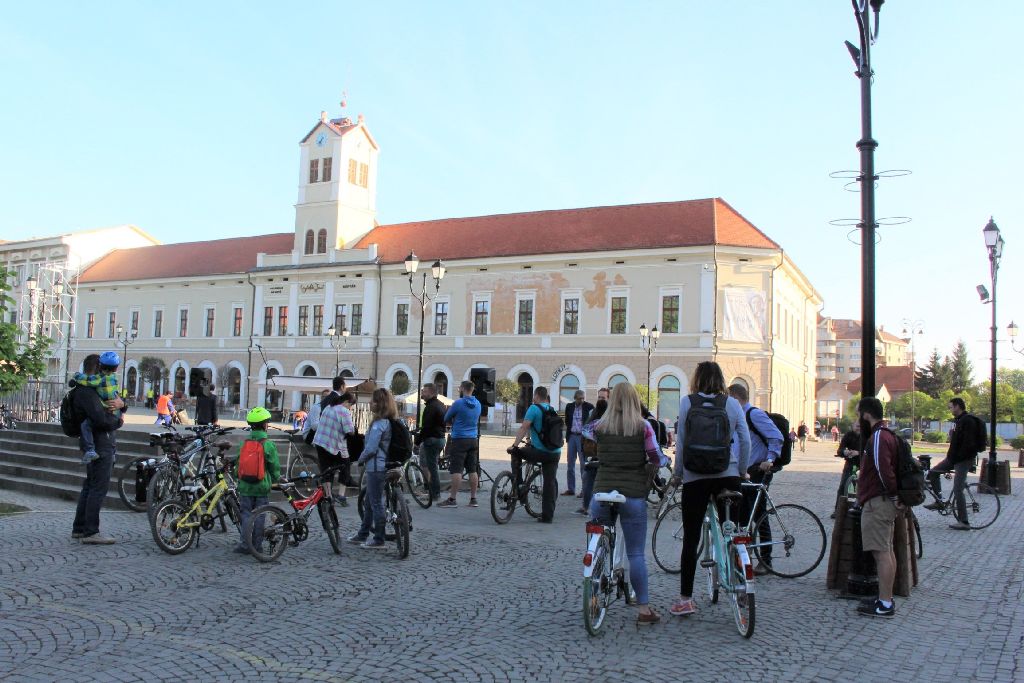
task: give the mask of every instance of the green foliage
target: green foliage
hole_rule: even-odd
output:
[[[904,419],[909,419],[913,416],[919,419],[925,416],[925,412],[932,408],[935,400],[927,394],[920,391],[915,392],[908,392],[893,400],[890,404],[890,409],[897,418]]]
[[[997,422],[1009,422],[1013,421],[1015,411],[1018,405],[1020,395],[1010,384],[996,384]],[[985,421],[989,421],[991,410],[990,387],[988,383],[976,385],[971,391],[973,395],[972,406],[969,410]]]
[[[942,358],[937,349],[933,349],[927,364],[916,373],[916,385],[919,390],[933,397],[937,398],[945,391],[950,389],[952,384],[951,369],[948,361]]]
[[[1015,449],[1024,449],[1024,435],[1023,435],[1012,438],[1010,442],[1011,447]]]
[[[518,401],[520,390],[519,384],[513,380],[507,378],[497,379],[496,386],[496,390],[497,400],[505,405],[514,404]]]
[[[656,387],[650,387],[650,398],[649,402],[647,396],[648,386],[645,384],[638,383],[633,385],[637,393],[642,404],[647,405],[649,410],[653,413],[657,413],[658,399],[658,393]]]
[[[945,443],[946,439],[946,435],[940,431],[927,431],[923,436],[923,440],[929,443]]]
[[[7,293],[10,289],[10,271],[0,265],[0,395],[23,387],[27,379],[42,376],[46,371],[45,354],[52,340],[40,334],[27,341],[20,340],[18,325],[5,321],[9,320],[9,312],[16,303]]]
[[[947,361],[950,371],[950,388],[956,392],[962,392],[971,386],[972,382],[973,367],[969,359],[967,348],[963,341],[959,340],[956,347],[954,348],[952,356]]]
[[[1018,392],[1024,392],[1024,369],[999,368],[997,371],[997,383],[1001,384],[1005,383],[1011,386]]]
[[[395,373],[392,379],[390,389],[393,395],[403,395],[410,391],[410,381],[408,377],[405,373]]]
[[[139,362],[139,373],[142,381],[149,381],[155,386],[158,384],[161,378],[167,375],[168,369],[164,361],[160,358],[148,356],[143,356]]]

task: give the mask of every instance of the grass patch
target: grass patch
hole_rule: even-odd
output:
[[[29,511],[29,508],[22,506],[9,503],[0,502],[0,515],[5,515]]]

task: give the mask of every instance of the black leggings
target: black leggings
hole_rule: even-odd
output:
[[[740,477],[722,477],[710,479],[701,479],[683,484],[682,497],[683,541],[681,556],[681,596],[692,596],[697,559],[697,552],[704,515],[707,508],[709,497],[725,490],[740,492]],[[743,523],[743,511],[734,509],[730,514],[730,518],[738,523]],[[724,520],[724,508],[720,504],[719,509],[720,518]]]

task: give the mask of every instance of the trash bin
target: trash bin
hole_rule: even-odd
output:
[[[873,597],[878,595],[878,581],[876,565],[872,554],[863,550],[861,535],[861,516],[862,510],[859,506],[848,509],[846,521],[851,530],[852,548],[853,552],[846,587],[846,594],[852,596]]]

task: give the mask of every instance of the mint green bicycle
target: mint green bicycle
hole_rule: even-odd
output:
[[[753,568],[747,548],[752,539],[747,530],[738,529],[730,517],[730,508],[732,501],[742,501],[742,494],[734,491],[723,491],[710,499],[701,530],[703,551],[699,565],[707,571],[707,589],[712,605],[718,602],[720,592],[724,592],[728,597],[738,632],[745,638],[751,638],[755,625],[755,593]],[[717,506],[719,502],[724,504],[726,519],[720,523]]]

